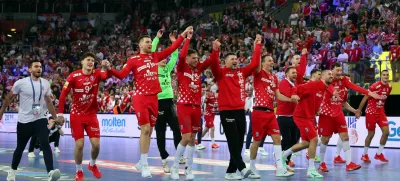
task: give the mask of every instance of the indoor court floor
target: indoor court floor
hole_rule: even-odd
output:
[[[330,170],[328,173],[323,173],[324,179],[311,179],[306,177],[306,172],[308,163],[305,157],[305,151],[302,152],[301,156],[294,156],[293,160],[296,165],[295,175],[289,178],[275,177],[275,171],[273,160],[273,149],[271,144],[265,144],[264,148],[270,154],[267,156],[258,155],[257,162],[257,167],[262,177],[260,180],[294,180],[298,181],[303,180],[354,181],[378,180],[391,181],[399,180],[400,174],[400,149],[385,149],[384,154],[389,159],[389,163],[382,163],[373,159],[377,149],[373,148],[369,149],[369,153],[372,163],[368,164],[362,163],[362,169],[351,172],[345,172],[345,164],[333,164],[333,158],[336,149],[332,146],[328,147],[326,157],[327,165]],[[156,144],[156,140],[152,139],[149,155],[149,164],[151,168],[152,178],[150,179],[142,178],[140,173],[133,167],[138,161],[140,157],[138,138],[125,138],[101,137],[101,151],[98,159],[97,164],[103,174],[102,181],[138,181],[145,180],[149,181],[164,180],[171,180],[169,174],[165,174],[161,166],[161,161]],[[193,168],[193,172],[195,175],[195,180],[219,181],[224,179],[226,169],[228,164],[229,154],[226,142],[218,142],[221,148],[212,150],[210,142],[206,141],[202,143],[206,146],[206,150],[195,151],[195,156]],[[75,166],[73,158],[74,144],[72,137],[69,134],[60,139],[60,147],[61,153],[54,153],[54,158],[55,168],[59,168],[62,173],[61,181],[74,180]],[[17,181],[42,181],[47,180],[47,176],[43,158],[39,154],[39,150],[35,150],[36,158],[28,158],[27,154],[28,145],[22,159],[17,174]],[[16,146],[16,133],[0,133],[0,181],[6,180],[7,172],[10,168],[13,152]],[[85,180],[96,180],[88,170],[87,165],[90,159],[90,142],[86,136],[85,144],[83,165],[85,176]],[[360,157],[363,151],[362,147],[352,147],[353,152],[352,159],[357,163],[361,163]],[[173,156],[175,152],[172,140],[167,140],[167,149],[170,154],[170,167],[173,163]],[[180,180],[185,180],[183,173],[184,165],[180,165]],[[249,164],[249,158],[244,156],[245,162]],[[345,157],[343,151],[340,156]],[[319,167],[318,162],[314,166]]]

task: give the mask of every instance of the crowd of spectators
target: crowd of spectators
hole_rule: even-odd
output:
[[[277,20],[274,15],[267,12],[279,5],[286,5],[284,0],[256,0],[252,2],[229,4],[222,14],[221,19],[213,16],[201,21],[195,29],[196,36],[191,42],[191,47],[199,52],[201,60],[205,60],[211,53],[211,40],[218,39],[222,44],[220,65],[224,65],[224,56],[230,52],[235,52],[242,66],[246,66],[251,60],[253,40],[256,34],[261,33],[264,37],[265,44],[261,55],[271,55],[275,61],[274,70],[280,80],[284,78],[284,67],[290,65],[290,59],[304,48],[309,50],[306,77],[310,75],[312,68],[329,69],[334,62],[343,62],[344,72],[350,75],[353,80],[362,81],[364,71],[370,67],[370,59],[398,44],[400,25],[398,14],[400,10],[400,1],[368,0],[316,0],[304,1],[296,4],[286,22]],[[104,59],[111,61],[115,68],[121,69],[127,58],[138,53],[137,40],[141,35],[150,35],[154,37],[159,29],[176,30],[184,26],[187,21],[203,12],[202,8],[185,9],[181,8],[171,11],[158,11],[151,9],[147,11],[140,8],[134,8],[120,15],[116,21],[112,23],[103,20],[101,16],[92,17],[85,23],[75,16],[71,16],[68,21],[60,15],[48,17],[41,23],[31,27],[30,32],[38,37],[32,40],[27,38],[17,43],[5,46],[0,46],[1,63],[2,69],[0,76],[0,90],[4,95],[20,77],[28,75],[27,63],[33,59],[40,59],[43,63],[43,76],[51,81],[54,97],[54,102],[57,107],[61,88],[66,78],[71,71],[80,69],[79,55],[87,51],[94,52],[99,60]],[[130,108],[131,93],[134,88],[132,82],[134,78],[130,76],[124,80],[110,78],[102,84],[98,96],[99,112],[104,113],[133,112]],[[211,71],[205,70],[203,78],[203,89],[217,90]],[[157,50],[162,50],[170,44],[166,38],[161,40]],[[246,87],[251,97],[252,78],[248,77]],[[19,110],[15,100],[8,110],[13,111]],[[206,33],[212,26],[218,27],[218,33]],[[67,113],[71,102],[71,97],[67,97],[66,105]],[[176,78],[172,72],[174,90],[176,90]],[[31,46],[29,51],[21,51],[27,45]],[[4,45],[4,38],[0,38],[0,42]]]

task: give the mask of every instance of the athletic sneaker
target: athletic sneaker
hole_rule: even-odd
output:
[[[256,169],[257,168],[251,168],[251,174],[247,177],[250,179],[260,179],[261,177],[261,175],[259,175]]]
[[[35,158],[36,157],[34,153],[35,152],[29,152],[28,155],[29,158]]]
[[[143,166],[140,160],[139,161],[135,166],[135,167],[137,170],[137,171],[141,172],[142,170],[142,166]]]
[[[59,148],[57,147],[55,147],[54,150],[55,153],[60,153],[61,152]]]
[[[241,175],[242,175],[244,179],[248,177],[252,172],[250,169],[246,168],[245,168],[241,171]]]
[[[204,145],[200,144],[197,145],[197,150],[202,150],[206,148]]]
[[[95,178],[100,179],[102,176],[102,174],[99,170],[96,164],[95,163],[92,167],[89,162],[88,166],[88,170],[90,170]]]
[[[219,148],[219,145],[215,143],[213,143],[212,146],[213,149]]]
[[[170,175],[171,179],[175,180],[179,180],[179,172],[178,167],[177,169],[174,165],[172,168],[171,166],[171,174]]]
[[[56,181],[60,179],[61,175],[61,174],[59,169],[55,169],[55,170],[50,171],[48,175],[49,175],[49,177],[48,181]]]
[[[382,162],[390,162],[384,157],[383,153],[379,154],[380,155],[376,154],[374,158],[374,159],[379,160]]]
[[[170,168],[166,159],[165,159],[163,160],[162,161],[162,166],[165,173],[170,173]]]
[[[282,168],[277,168],[276,172],[276,176],[279,177],[286,177],[293,176],[294,174],[294,172],[290,172],[286,169],[284,167]]]
[[[315,178],[323,178],[323,176],[317,172],[315,168],[313,169],[308,169],[307,174],[308,177]]]
[[[185,173],[186,179],[187,180],[194,180],[194,176],[192,172],[192,169],[189,167],[188,166],[185,170],[184,175]]]
[[[84,181],[84,175],[82,170],[78,170],[80,171],[76,172],[75,177],[75,181]]]
[[[145,178],[152,178],[152,177],[149,166],[144,164],[143,166],[142,164],[141,173],[142,177]]]
[[[339,156],[335,156],[334,159],[334,163],[346,163],[346,160],[342,159],[340,156],[339,154]]]
[[[241,180],[243,177],[239,175],[238,175],[235,173],[226,173],[225,178],[225,180]]]
[[[322,171],[323,172],[329,172],[329,169],[327,167],[325,162],[322,162],[319,167],[318,170]]]
[[[319,156],[317,154],[315,157],[315,161],[313,162],[318,163],[321,161],[321,160]]]
[[[351,164],[346,165],[346,171],[352,171],[357,170],[361,168],[361,165],[356,164],[353,162],[349,163]]]
[[[362,154],[361,160],[366,163],[371,163],[371,161],[368,155],[369,154],[364,154],[363,156]]]
[[[8,172],[7,181],[15,181],[16,180],[15,176],[16,178],[16,170],[11,170]]]
[[[266,152],[264,148],[260,147],[258,149],[258,154],[261,154],[263,156],[268,156],[269,154],[270,153]]]

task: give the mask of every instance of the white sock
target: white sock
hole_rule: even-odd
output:
[[[90,162],[90,166],[94,166],[96,164],[96,160],[91,159]]]
[[[186,166],[189,168],[191,168],[193,163],[194,151],[195,147],[193,146],[189,146],[188,144],[187,148],[188,152],[187,153],[187,162]]]
[[[141,154],[141,156],[140,160],[143,165],[148,165],[147,159],[147,155],[149,154]]]
[[[255,160],[250,160],[250,168],[256,168],[255,165]]]
[[[318,137],[318,141],[317,146],[319,146],[323,143],[321,143],[321,139],[322,138]]]
[[[339,138],[337,143],[336,152],[336,157],[341,155],[340,154],[340,153],[343,147],[343,143],[341,139]]]
[[[186,146],[182,146],[181,144],[178,144],[177,150],[175,154],[175,156],[174,165],[173,163],[174,167],[179,168],[179,161],[181,156],[182,156],[186,149]]]
[[[309,161],[309,165],[308,169],[311,170],[311,169],[315,169],[315,167],[314,163],[315,159],[314,158],[310,158]]]
[[[379,156],[381,154],[383,150],[385,145],[380,145],[377,153]]]
[[[368,154],[368,151],[369,147],[364,147],[364,150],[363,155]]]
[[[275,160],[278,168],[282,168],[283,167],[282,154],[282,149],[281,145],[274,145],[273,147],[275,155]]]
[[[214,144],[215,142],[214,138],[211,138],[212,143]]]
[[[343,149],[346,155],[346,165],[350,164],[351,162],[351,152],[350,148],[349,141],[344,141],[343,144]]]
[[[292,148],[287,149],[289,150],[284,151],[283,155],[284,153],[284,158],[288,159],[286,158],[293,153]]]
[[[77,164],[76,167],[76,172],[81,171],[79,170],[84,170],[82,168],[82,164]]]
[[[324,162],[326,150],[327,149],[327,145],[321,144],[320,147],[320,155],[321,163]]]

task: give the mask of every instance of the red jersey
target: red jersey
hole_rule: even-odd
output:
[[[72,90],[72,103],[70,113],[74,115],[92,115],[97,113],[98,109],[97,97],[98,93],[98,88],[101,81],[105,80],[111,76],[106,72],[102,72],[98,69],[92,71],[91,75],[85,75],[82,70],[78,70],[71,73],[64,84],[59,100],[59,114],[64,112],[65,101],[68,93]]]
[[[349,78],[345,76],[345,77],[337,79],[334,79],[331,84],[341,97],[337,98],[331,93],[325,93],[323,101],[321,108],[321,114],[324,115],[328,116],[335,117],[341,112],[342,112],[342,103],[347,102],[347,98],[348,94],[347,88],[354,90],[367,96],[368,92],[368,91],[352,83],[351,82]]]
[[[392,89],[392,86],[389,84],[384,84],[380,81],[371,85],[369,89],[371,92],[378,91],[377,94],[382,96],[382,99],[378,100],[371,97],[369,97],[367,106],[366,111],[367,114],[383,114],[385,113],[384,106],[385,103],[388,96],[389,96]]]
[[[166,58],[174,51],[178,48],[183,41],[183,37],[179,35],[179,38],[169,47],[160,52],[156,52],[149,54],[141,54],[128,58],[127,62],[124,66],[120,72],[114,69],[111,70],[111,73],[116,77],[120,79],[125,79],[123,78],[127,77],[132,71],[134,76],[134,84],[135,88],[134,96],[139,95],[157,95],[161,90],[160,84],[158,78],[158,62]]]
[[[205,100],[204,99],[205,109],[205,113],[203,114],[207,115],[214,114],[217,112],[218,108],[218,104],[217,97],[218,99],[218,94],[210,92],[210,93],[207,94]]]
[[[294,116],[306,119],[314,120],[317,112],[320,106],[320,104],[318,104],[318,100],[320,100],[323,95],[321,92],[329,91],[329,92],[333,93],[333,87],[331,86],[327,87],[327,85],[322,81],[312,81],[314,82],[309,82],[302,85],[296,86],[294,87],[293,91],[293,95],[297,95],[300,97],[300,101],[296,107],[294,112]]]
[[[196,67],[194,68],[189,67],[185,60],[190,42],[190,39],[187,39],[181,51],[178,64],[176,70],[177,68],[178,88],[179,92],[178,97],[177,104],[201,105],[201,99],[202,93],[201,80],[202,72],[209,67],[209,66],[213,61],[217,61],[218,59],[219,52],[213,50],[211,55],[209,59],[208,59],[202,63],[198,63]]]
[[[292,116],[296,107],[296,103],[292,102],[286,102],[278,100],[277,101],[278,104],[276,114],[282,116]],[[294,83],[291,82],[287,79],[283,79],[279,84],[279,90],[281,94],[287,97],[291,97],[292,93],[292,88],[294,87]]]
[[[265,71],[261,69],[259,73],[255,72],[254,75],[254,83],[255,99],[253,108],[254,107],[262,107],[274,110],[274,105],[273,105],[275,98],[275,91],[277,90],[278,84],[278,78],[273,74],[268,73]]]
[[[212,72],[218,84],[219,91],[218,102],[218,106],[220,111],[229,110],[240,110],[244,109],[246,96],[245,85],[245,81],[247,77],[251,75],[254,70],[258,67],[260,63],[261,53],[261,45],[257,44],[254,50],[251,63],[247,66],[243,67],[240,67],[236,69],[232,69],[224,67],[224,68],[219,67],[219,60],[214,61],[211,65]]]
[[[122,113],[126,111],[128,110],[124,110],[127,108],[128,103],[132,102],[131,101],[131,97],[128,93],[127,95],[123,95],[121,98],[121,102],[120,107]]]
[[[395,45],[392,45],[390,48],[389,59],[392,61],[396,61],[399,56],[400,52],[400,47]]]

